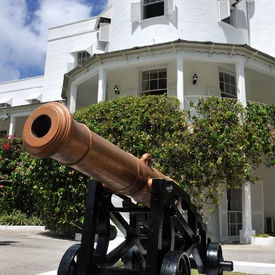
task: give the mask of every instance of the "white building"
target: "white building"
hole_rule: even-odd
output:
[[[236,98],[245,105],[247,101],[254,101],[275,104],[275,23],[273,19],[275,14],[275,2],[266,0],[146,0],[109,0],[107,9],[96,17],[66,25],[53,28],[49,30],[48,46],[44,76],[0,84],[0,134],[21,135],[23,124],[30,112],[40,104],[51,101],[64,101],[72,113],[81,108],[97,102],[125,95],[158,94],[176,95],[180,101],[182,108],[188,108],[188,102],[211,95]],[[254,185],[245,184],[242,189],[230,190],[218,207],[215,215],[209,225],[214,241],[229,241],[240,240],[245,243],[249,242],[250,235],[265,229],[265,217],[275,217],[275,203],[272,195],[275,191],[275,184],[273,180],[274,170],[259,171],[261,182]]]

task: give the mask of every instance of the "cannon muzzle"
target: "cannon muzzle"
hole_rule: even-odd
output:
[[[50,157],[65,165],[73,168],[84,174],[94,178],[102,183],[115,193],[119,193],[125,195],[130,196],[138,202],[150,207],[150,183],[152,178],[162,178],[170,180],[168,177],[146,164],[147,162],[146,158],[139,159],[132,155],[127,153],[108,141],[88,129],[85,125],[73,120],[72,116],[66,107],[60,103],[47,103],[36,109],[28,118],[24,126],[23,133],[23,143],[28,153],[34,157],[41,159]]]

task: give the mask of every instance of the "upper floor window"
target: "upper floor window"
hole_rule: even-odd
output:
[[[164,15],[164,0],[144,0],[143,7],[143,18],[145,19],[153,17],[161,16]]]
[[[83,52],[78,52],[77,55],[77,65],[81,66],[81,65],[92,56],[89,55],[91,54],[86,51],[81,51]]]
[[[7,103],[0,103],[0,108],[2,109],[3,108],[7,108],[11,107],[11,105]]]
[[[224,72],[220,72],[219,75],[220,88],[221,92],[221,97],[237,98],[236,84],[236,80],[235,76],[232,75]]]
[[[156,17],[172,14],[175,10],[174,4],[174,0],[132,0],[131,7],[131,21],[136,22],[146,19]]]
[[[155,69],[153,70],[143,71],[142,74],[142,94],[149,95],[158,95],[167,94],[167,74],[166,69]]]
[[[236,5],[241,1],[239,0],[218,0],[218,2],[219,20],[241,29],[243,29],[247,28],[247,21],[246,16],[244,10],[238,9],[236,9]]]

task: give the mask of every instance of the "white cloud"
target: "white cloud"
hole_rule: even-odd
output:
[[[20,75],[20,74],[19,70],[16,70],[16,68],[11,66],[7,64],[2,64],[0,61],[0,82],[2,82],[14,79],[19,79]]]
[[[52,27],[88,18],[91,15],[93,6],[89,0],[40,0],[34,11],[28,10],[27,0],[1,0],[0,17],[0,82],[21,78],[26,76],[20,76],[19,71],[27,73],[28,68],[36,68],[43,72],[44,67],[48,29]],[[95,1],[98,9],[100,1]],[[101,3],[106,5],[106,0]]]

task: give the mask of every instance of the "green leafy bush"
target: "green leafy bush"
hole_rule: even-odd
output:
[[[86,188],[87,177],[78,172],[51,159],[46,159],[40,160],[32,158],[24,151],[21,155],[22,166],[18,166],[12,174],[12,177],[15,181],[22,182],[27,185],[31,185],[32,192],[35,198],[34,201],[35,211],[34,213],[41,219],[48,229],[70,235],[79,230],[82,226],[85,206]]]
[[[187,144],[186,138],[186,134],[188,135],[184,112],[180,110],[179,102],[175,97],[159,96],[152,96],[132,97],[128,96],[92,105],[75,113],[74,118],[88,126],[91,130],[113,143],[125,151],[139,158],[145,153],[150,153],[153,158],[153,166],[168,175],[173,175],[176,180],[180,180],[182,172],[178,173],[174,166],[174,158],[181,158],[181,167],[184,167],[184,156],[189,150],[183,150],[184,146],[181,146],[181,150],[177,149],[179,144]]]
[[[1,188],[0,201],[0,210],[4,211],[11,212],[15,209],[20,210],[23,212],[31,215],[34,210],[34,200],[32,192],[32,185],[24,182],[14,180],[12,177],[13,172],[22,165],[21,158],[21,154],[24,150],[22,142],[22,139],[13,137],[0,139],[0,179],[1,183],[0,190]]]
[[[220,196],[225,189],[238,186],[247,181],[252,182],[256,180],[255,169],[263,163],[270,166],[275,164],[275,137],[274,133],[275,123],[275,106],[254,103],[249,105],[245,108],[235,100],[215,98],[201,99],[196,104],[192,104],[193,115],[189,112],[181,110],[179,102],[176,98],[163,96],[144,96],[142,97],[123,97],[99,103],[77,111],[74,115],[74,119],[87,125],[90,129],[123,149],[139,158],[148,151],[153,157],[153,166],[179,183],[191,196],[194,202],[201,208],[205,202],[212,204],[219,203]],[[38,160],[31,157],[22,149],[22,141],[18,139],[1,139],[0,144],[0,210],[11,214],[14,209],[20,210],[29,217],[34,214],[39,217],[49,229],[71,235],[82,227],[86,192],[86,184],[89,178],[51,159]]]
[[[19,210],[14,210],[10,213],[4,212],[0,214],[0,225],[12,226],[16,225],[21,226],[31,226],[29,225],[38,226],[43,225],[43,224],[40,219],[34,216],[32,216],[28,217],[25,213],[23,213]]]

